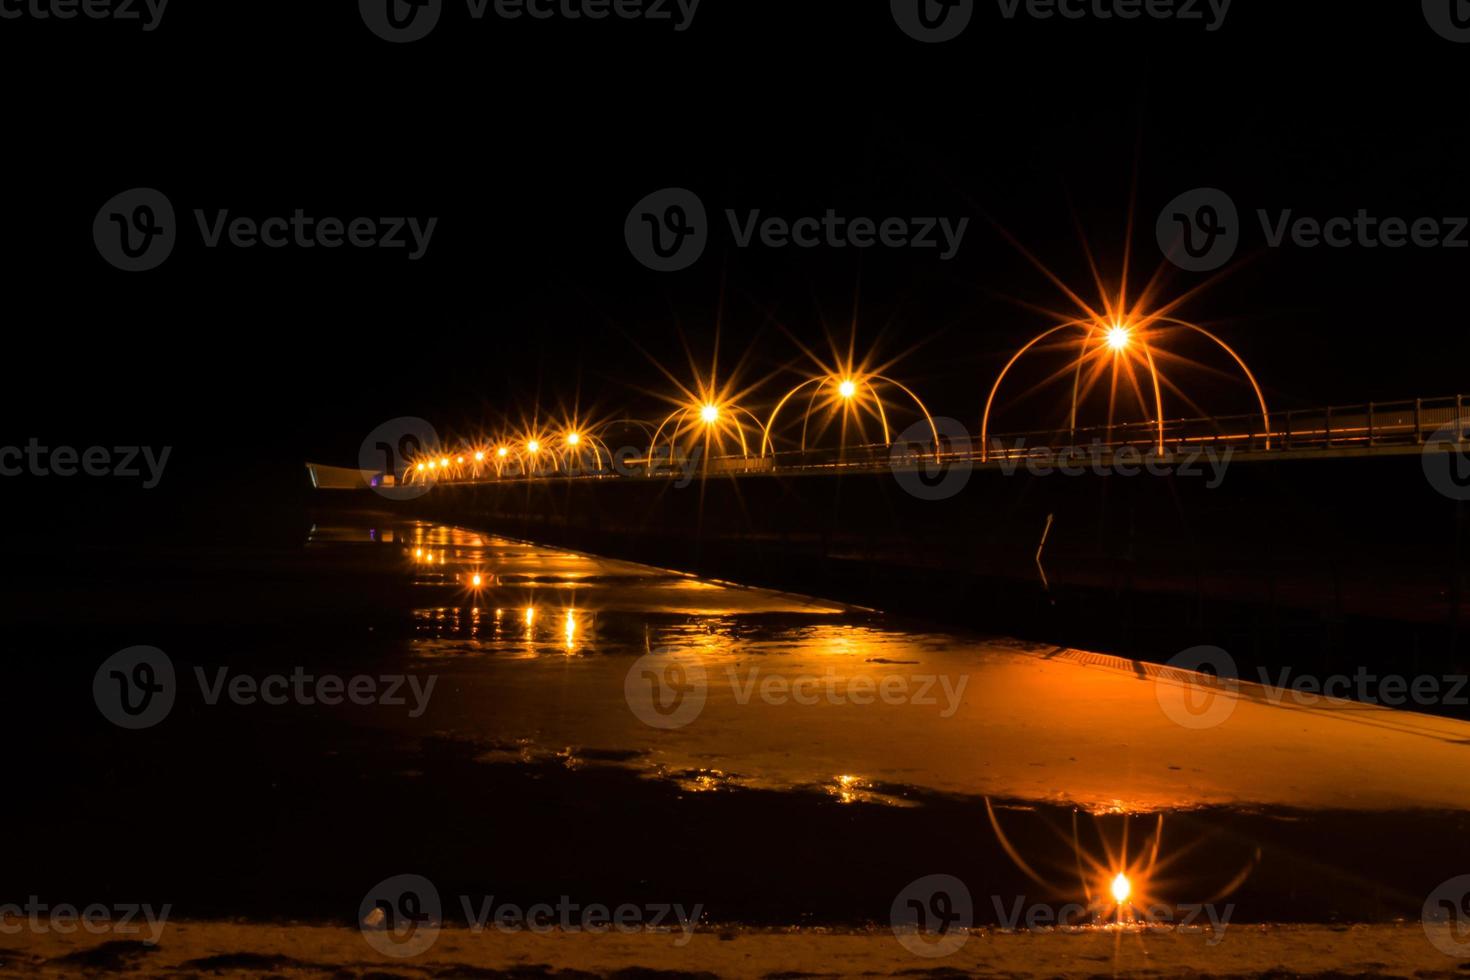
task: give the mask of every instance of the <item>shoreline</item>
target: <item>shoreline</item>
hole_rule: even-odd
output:
[[[471,976],[690,976],[746,977],[949,973],[1019,980],[1137,975],[1242,977],[1281,972],[1300,977],[1337,976],[1424,978],[1464,976],[1470,942],[1457,957],[1435,948],[1418,921],[1389,925],[1236,927],[1218,935],[1203,931],[1098,929],[1030,932],[972,931],[956,951],[943,956],[922,956],[910,951],[887,928],[862,931],[725,929],[697,931],[685,946],[675,945],[680,933],[474,932],[464,928],[443,928],[430,947],[414,956],[395,956],[374,947],[369,934],[348,926],[186,921],[169,923],[156,946],[149,947],[133,934],[0,933],[0,977],[47,976],[124,972],[141,976],[205,973],[216,976],[346,977],[370,975],[406,977]]]

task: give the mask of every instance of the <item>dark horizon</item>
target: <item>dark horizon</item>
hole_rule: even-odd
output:
[[[288,31],[224,4],[119,44],[104,23],[17,22],[9,34],[39,54],[54,42],[134,81],[142,110],[120,113],[67,76],[50,81],[69,114],[64,126],[42,123],[40,104],[19,104],[12,126],[48,135],[28,146],[27,192],[12,199],[8,292],[15,299],[13,404],[41,410],[25,434],[55,441],[167,439],[197,461],[349,459],[364,434],[387,418],[416,414],[450,430],[578,402],[620,415],[647,410],[660,377],[638,347],[670,366],[681,364],[680,331],[703,360],[723,318],[722,363],[751,351],[756,376],[801,357],[772,319],[812,346],[856,316],[860,350],[882,335],[886,354],[923,345],[897,368],[941,413],[971,424],[998,366],[1045,321],[1021,303],[1062,308],[1066,298],[1000,232],[1011,235],[1071,287],[1093,293],[1080,228],[1106,276],[1117,275],[1136,184],[1133,277],[1139,283],[1162,262],[1153,223],[1167,201],[1194,187],[1220,187],[1238,204],[1244,236],[1218,282],[1184,307],[1190,319],[1219,325],[1284,408],[1453,394],[1467,353],[1458,248],[1270,248],[1256,216],[1447,218],[1470,211],[1464,180],[1470,142],[1450,123],[1459,49],[1434,35],[1417,9],[1379,20],[1233,5],[1226,25],[1005,20],[984,9],[956,41],[930,46],[907,39],[884,10],[705,5],[689,31],[616,20],[555,31],[538,22],[445,22],[422,42],[388,46],[347,13],[297,12]],[[724,210],[740,215],[942,216],[970,222],[957,254],[945,262],[932,249],[735,247]],[[414,262],[400,249],[205,248],[193,211],[206,216],[437,217],[428,250]],[[714,234],[701,260],[682,272],[654,273],[629,255],[622,226],[635,201],[662,187],[689,187],[707,206]],[[160,269],[124,274],[101,259],[87,229],[104,202],[133,186],[160,189],[178,211],[180,243]],[[244,57],[268,40],[312,66],[272,80]],[[1343,71],[1345,50],[1413,70]],[[1168,293],[1186,293],[1211,276],[1170,267]]]

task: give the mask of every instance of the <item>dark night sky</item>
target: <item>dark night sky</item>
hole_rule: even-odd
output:
[[[679,360],[678,326],[702,349],[724,297],[724,358],[752,345],[758,370],[789,364],[797,350],[767,323],[770,312],[809,343],[820,343],[822,318],[843,325],[858,294],[860,347],[885,328],[885,351],[929,342],[893,372],[919,387],[936,411],[972,423],[1004,354],[1045,323],[1007,297],[1058,307],[1063,299],[986,220],[987,213],[1072,283],[1088,284],[1073,213],[1109,268],[1119,259],[1134,166],[1138,173],[1137,263],[1157,264],[1152,222],[1166,200],[1197,185],[1226,188],[1248,217],[1258,207],[1318,215],[1448,216],[1470,214],[1464,92],[1470,46],[1447,43],[1428,29],[1418,4],[1348,5],[1236,0],[1221,31],[1175,22],[1005,22],[988,1],[960,40],[926,47],[897,31],[885,3],[705,0],[689,32],[642,22],[468,22],[459,3],[426,41],[394,47],[368,34],[350,1],[180,4],[152,34],[115,23],[0,21],[7,143],[5,445],[33,436],[83,446],[106,441],[175,445],[181,473],[210,476],[237,462],[296,476],[303,457],[349,462],[370,428],[395,415],[422,414],[447,428],[572,399],[615,413],[653,414],[629,385],[654,386],[658,376],[629,339],[670,364]],[[1470,390],[1463,295],[1470,250],[1266,249],[1253,229],[1231,275],[1184,310],[1237,342],[1281,406],[1398,398]],[[959,257],[940,263],[932,252],[732,249],[723,230],[692,270],[660,275],[636,264],[621,239],[624,216],[640,196],[667,185],[693,188],[712,210],[972,217]],[[91,218],[111,195],[137,185],[163,189],[184,217],[195,206],[252,215],[437,216],[440,224],[426,259],[351,250],[203,250],[191,228],[160,270],[128,276],[104,264],[90,240]],[[1206,277],[1177,271],[1170,289],[1186,290]]]

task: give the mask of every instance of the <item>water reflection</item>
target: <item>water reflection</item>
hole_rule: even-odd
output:
[[[1265,805],[1362,810],[1419,807],[1470,811],[1470,783],[1444,778],[1465,765],[1470,723],[1355,704],[1301,708],[1272,702],[1242,688],[1227,722],[1209,729],[1183,729],[1161,709],[1157,690],[1171,678],[1130,660],[993,638],[915,631],[873,614],[803,597],[698,580],[686,575],[428,524],[391,528],[405,559],[405,586],[417,598],[409,654],[453,675],[433,713],[434,730],[480,745],[518,744],[532,757],[552,758],[569,749],[607,755],[617,764],[704,790],[732,787],[815,790],[840,803],[903,803],[919,792],[1071,804],[1090,814],[1122,814],[1211,806]],[[652,728],[630,709],[625,686],[636,660],[673,655],[703,675],[698,716],[669,731]]]

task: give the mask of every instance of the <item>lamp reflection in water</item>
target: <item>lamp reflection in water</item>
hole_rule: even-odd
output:
[[[564,631],[564,643],[566,651],[570,653],[574,652],[576,648],[576,644],[577,622],[574,610],[568,609],[565,615],[563,633]]]
[[[1081,897],[1085,902],[1083,918],[1058,925],[1114,928],[1122,931],[1124,927],[1165,927],[1180,922],[1182,905],[1172,899],[1180,890],[1189,889],[1200,899],[1192,905],[1220,901],[1236,891],[1251,874],[1260,858],[1259,849],[1229,880],[1200,897],[1201,881],[1166,876],[1167,871],[1201,845],[1203,840],[1190,841],[1161,857],[1165,814],[1156,814],[1152,831],[1135,851],[1130,848],[1130,826],[1134,815],[1124,811],[1090,815],[1101,853],[1094,853],[1083,846],[1077,810],[1072,811],[1070,833],[1047,822],[1048,827],[1066,847],[1065,858],[1055,863],[1055,877],[1045,876],[1020,852],[1002,828],[995,807],[988,797],[985,802],[988,818],[1000,846],[1017,868],[1049,894]],[[1122,818],[1116,842],[1108,840],[1104,819]]]

